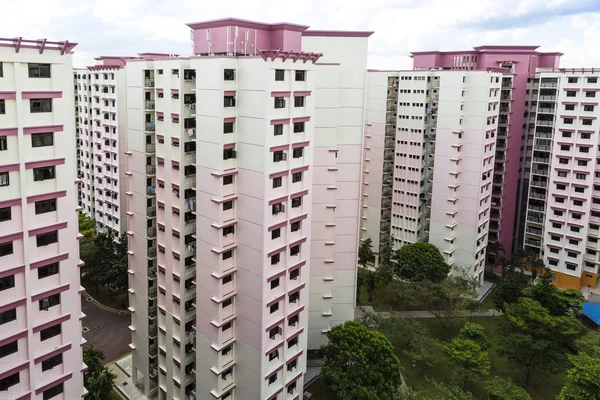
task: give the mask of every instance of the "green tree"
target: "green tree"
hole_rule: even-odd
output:
[[[565,384],[558,397],[558,400],[579,400],[600,399],[600,334],[590,332],[576,342],[576,347],[579,352],[577,355],[568,355],[569,361],[572,367],[568,370]]]
[[[489,263],[490,268],[490,272],[494,272],[495,269],[501,264],[505,257],[506,252],[504,246],[498,241],[494,242],[488,242],[486,249],[486,259],[489,259],[492,255],[493,262]]]
[[[79,231],[83,236],[80,242],[84,243],[92,241],[96,234],[96,224],[94,220],[88,216],[82,213],[78,214],[78,221]]]
[[[523,291],[528,285],[527,280],[523,278],[520,274],[512,273],[504,276],[504,277],[496,286],[492,295],[492,299],[496,310],[504,312],[505,310],[505,306],[516,303],[523,295]]]
[[[465,389],[468,382],[476,380],[484,376],[490,375],[491,365],[488,352],[482,348],[476,341],[464,338],[459,336],[455,338],[449,343],[445,345],[445,349],[451,361],[455,368],[455,372],[463,381],[462,389]]]
[[[393,250],[389,240],[386,241],[380,245],[379,254],[379,263],[382,263],[389,264],[391,260],[393,254]]]
[[[104,356],[103,352],[90,346],[84,349],[83,354],[83,360],[88,368],[86,372],[84,372],[84,385],[89,392],[89,398],[96,400],[111,400],[111,394],[116,376],[109,371],[102,363]]]
[[[561,290],[552,284],[553,279],[553,275],[547,267],[544,272],[536,281],[534,285],[530,285],[523,291],[523,295],[531,298],[537,301],[544,307],[549,310],[550,314],[554,316],[567,315],[571,315],[579,312],[586,300],[580,292],[573,290]]]
[[[511,379],[497,376],[486,383],[486,388],[489,396],[489,400],[531,400],[532,398],[526,390],[516,385]]]
[[[373,272],[367,270],[367,263],[374,259],[374,253],[372,249],[372,240],[368,238],[361,242],[358,251],[358,263],[362,267],[358,269],[357,284],[357,297],[360,297],[361,288],[366,285],[368,297],[368,301],[371,302],[372,298],[377,286]]]
[[[399,286],[404,293],[400,294],[406,299],[412,300],[414,306],[422,310],[429,311],[440,323],[443,328],[445,328],[454,321],[477,300],[477,283],[473,280],[463,276],[450,276],[446,279],[438,282],[424,281],[417,286]]]
[[[461,329],[458,336],[460,338],[471,340],[477,343],[481,348],[483,350],[487,351],[491,347],[491,343],[485,333],[485,328],[481,325],[475,323],[467,322]]]
[[[370,329],[358,321],[348,321],[344,324],[335,326],[327,335],[329,340],[327,345],[321,346],[319,353],[323,358],[323,365],[321,371],[321,376],[328,388],[340,398],[350,400],[392,400],[397,394],[401,384],[400,363],[389,340],[381,333]]]
[[[419,392],[412,389],[406,388],[400,392],[397,400],[476,400],[473,394],[465,390],[454,384],[448,384],[435,381],[431,381],[433,388],[426,392],[424,391]]]
[[[573,347],[576,340],[585,333],[585,329],[581,323],[570,316],[554,316],[538,302],[528,297],[522,297],[514,304],[507,306],[504,318],[500,322],[497,338],[498,347],[497,351],[499,355],[505,357],[513,364],[520,365],[525,368],[525,383],[528,384],[532,373],[545,372],[556,373],[565,370],[567,366],[566,347]]]
[[[421,282],[426,280],[437,283],[442,281],[447,278],[451,268],[444,260],[443,256],[435,245],[423,242],[416,242],[418,243],[407,244],[403,246],[395,252],[392,259],[396,274],[399,278],[414,282]]]
[[[374,253],[372,249],[372,242],[371,238],[366,238],[368,239],[363,240],[360,245],[358,251],[358,262],[363,268],[367,269],[367,263],[374,259]]]
[[[127,248],[127,238],[125,234],[116,239],[113,233],[110,231],[106,233],[100,233],[95,237],[93,245],[94,245],[92,256],[86,266],[86,277],[96,284],[96,293],[98,290],[98,286],[101,285],[116,293],[124,292],[128,286],[128,282],[127,267],[128,263]]]

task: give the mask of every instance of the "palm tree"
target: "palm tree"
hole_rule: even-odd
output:
[[[504,246],[498,241],[493,242],[489,242],[486,249],[486,258],[492,254],[494,261],[490,265],[491,267],[490,272],[492,272],[500,265],[505,261],[505,256],[506,252]]]
[[[88,390],[90,399],[95,400],[111,400],[111,392],[113,389],[114,383],[114,379],[116,379],[116,376],[103,366],[102,370],[93,374],[93,375],[89,377],[86,387]]]

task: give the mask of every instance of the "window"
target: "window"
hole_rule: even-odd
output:
[[[233,175],[228,175],[223,177],[223,186],[228,185],[233,183]]]
[[[12,211],[11,207],[3,207],[5,208],[0,208],[0,222],[8,221],[12,219]]]
[[[223,205],[223,211],[225,211],[229,210],[233,208],[233,202],[231,199],[230,201],[224,202]]]
[[[42,279],[46,277],[58,274],[59,270],[59,264],[60,263],[57,262],[37,268],[38,278],[38,279]]]
[[[8,148],[7,144],[8,144],[7,136],[0,136],[0,151],[6,151]]]
[[[6,391],[11,387],[19,383],[20,383],[20,377],[19,372],[16,373],[11,375],[7,377],[0,380],[0,391]]]
[[[584,111],[594,111],[594,105],[584,105]]]
[[[49,167],[45,167],[35,168],[33,169],[33,173],[34,181],[42,181],[55,178],[55,166],[51,166]]]
[[[569,77],[568,79],[568,83],[577,83],[578,81],[578,77]]]
[[[235,229],[233,225],[229,225],[231,226],[224,227],[223,230],[223,236],[225,237],[229,235],[234,233],[235,231]]]
[[[9,355],[12,354],[16,353],[18,350],[18,340],[15,341],[10,343],[3,346],[0,346],[0,359]]]
[[[297,148],[294,148],[293,151],[293,158],[302,158],[303,156],[303,148],[301,147]]]
[[[305,105],[305,97],[303,96],[295,96],[294,99],[294,107],[304,107]]]
[[[280,253],[276,254],[271,257],[271,265],[275,265],[279,263],[280,261]]]
[[[575,91],[567,91],[566,96],[569,97],[576,97],[577,92]]]
[[[4,77],[3,76],[3,64],[4,63],[0,62],[0,78]]]
[[[586,91],[585,93],[585,97],[588,98],[595,98],[596,96],[596,92],[592,91]]]
[[[276,303],[270,306],[270,314],[272,314],[277,311],[279,310],[279,303]]]
[[[275,177],[277,178],[273,178],[273,183],[272,187],[275,188],[281,187],[282,185],[282,177]]]
[[[564,124],[573,124],[574,119],[572,118],[564,118],[563,121],[564,119]]]
[[[558,171],[557,173],[559,177],[567,177],[568,173],[565,171]]]
[[[3,278],[0,278],[0,291],[6,290],[15,287],[15,278],[14,274]]]
[[[58,324],[48,328],[40,331],[40,335],[41,341],[44,341],[60,334],[61,334],[61,324]]]
[[[233,301],[232,298],[229,298],[225,300],[222,303],[222,308],[226,308],[230,306],[230,304],[231,306]]]
[[[35,211],[36,215],[39,214],[56,211],[57,207],[57,200],[55,199],[48,199],[50,200],[46,200],[35,202]]]
[[[225,69],[224,72],[224,80],[227,81],[234,81],[235,79],[235,70],[231,69]]]
[[[288,363],[287,368],[287,370],[291,372],[292,371],[297,368],[297,359]]]
[[[279,352],[277,349],[275,350],[269,354],[269,361],[272,361],[274,359],[279,359]]]
[[[302,172],[292,173],[292,183],[302,182]]]
[[[303,133],[305,130],[305,123],[303,122],[295,122],[294,125],[294,133]]]
[[[569,160],[565,158],[559,158],[559,163],[562,164],[568,164]]]
[[[579,200],[573,200],[573,204],[576,206],[583,206],[583,201]]]
[[[47,310],[52,307],[60,304],[60,294],[56,294],[39,300],[39,309],[40,311],[45,310]]]
[[[283,124],[278,124],[274,125],[274,136],[284,135],[283,134]]]
[[[62,364],[63,360],[62,355],[62,353],[43,361],[42,362],[42,371],[45,371],[53,368],[58,365]]]
[[[228,331],[227,330],[232,328],[232,322],[229,322],[225,324],[221,327],[222,332]]]
[[[31,78],[50,78],[51,76],[51,68],[50,64],[44,64],[30,63],[28,64],[29,76]]]
[[[234,131],[234,123],[232,122],[226,122],[225,121],[223,130],[224,134],[233,133]]]
[[[222,280],[222,284],[224,285],[228,283],[232,282],[233,278],[233,275],[231,274],[228,275],[223,277]]]
[[[223,152],[223,160],[234,159],[236,158],[236,150],[232,149],[224,149]]]
[[[0,99],[0,114],[5,114],[6,112],[5,104],[5,100],[4,99]]]
[[[596,77],[588,77],[587,79],[587,83],[596,83],[598,82],[598,78]]]
[[[281,335],[282,333],[282,328],[280,327],[274,327],[276,328],[272,328],[269,332],[269,336],[271,339],[275,339],[278,334]]]
[[[50,399],[55,397],[62,393],[63,393],[63,383],[61,383],[43,392],[43,400],[50,400]]]
[[[30,99],[30,112],[33,113],[39,113],[52,112],[52,99]]]
[[[284,81],[285,79],[285,70],[277,69],[275,71],[275,81]]]
[[[289,318],[288,322],[288,326],[295,326],[299,321],[299,315],[295,315],[290,318]]]
[[[0,257],[2,257],[8,255],[13,254],[13,243],[11,242],[6,242],[8,243],[4,243],[0,244]]]
[[[560,150],[565,151],[569,151],[570,149],[570,145],[561,145]]]
[[[36,240],[37,246],[38,247],[46,246],[58,242],[58,231],[54,231],[52,232],[41,234],[36,236]]]
[[[285,152],[281,151],[277,151],[273,152],[273,162],[278,162],[287,160],[287,155]]]
[[[270,282],[270,289],[272,290],[278,287],[279,287],[280,283],[280,279],[278,277]]]
[[[225,356],[229,354],[229,353],[232,349],[232,345],[228,345],[228,346],[222,349],[221,351],[221,355]]]
[[[285,207],[282,203],[272,204],[272,214],[275,215],[276,215],[285,211]]]
[[[583,180],[585,180],[586,176],[585,174],[580,173],[576,173],[576,179]]]
[[[53,133],[51,132],[49,133],[43,133],[33,134],[31,135],[32,143],[32,147],[41,147],[52,146],[53,144]]]
[[[293,338],[288,341],[288,348],[290,348],[298,344],[298,338],[296,337]]]
[[[306,71],[304,70],[296,70],[295,73],[295,81],[305,81],[306,75]]]
[[[565,105],[565,110],[570,111],[574,111],[575,109],[575,105],[573,104],[569,104]]]
[[[286,102],[284,97],[275,97],[274,100],[274,108],[277,109],[285,108],[286,106]]]
[[[591,126],[593,122],[593,120],[591,119],[583,119],[582,121],[582,125]]]
[[[281,230],[282,229],[278,228],[271,231],[271,236],[272,240],[279,238],[281,235]]]
[[[223,253],[222,254],[222,260],[226,260],[232,257],[233,255],[233,250],[229,250]]]
[[[16,320],[16,308],[9,310],[0,313],[0,325]]]
[[[300,269],[298,268],[290,272],[289,277],[290,280],[295,280],[299,277],[300,273]]]
[[[297,245],[290,248],[290,254],[291,256],[295,256],[299,254],[300,252],[300,245]]]
[[[270,385],[276,382],[277,380],[277,373],[273,374],[273,375],[269,377],[268,381],[268,385]]]
[[[563,192],[566,188],[566,185],[562,184],[556,184],[557,191],[558,190],[563,190]]]
[[[234,96],[224,96],[224,107],[233,107],[236,105],[236,101]]]
[[[549,259],[549,264],[553,266],[557,266],[558,265],[558,261],[553,259]]]
[[[300,230],[301,226],[301,221],[296,221],[291,224],[291,231],[294,232]]]

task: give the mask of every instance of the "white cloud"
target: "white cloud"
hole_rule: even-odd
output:
[[[578,13],[567,10],[574,3],[566,0],[453,0],[432,0],[425,2],[417,0],[372,0],[368,1],[328,0],[306,0],[292,6],[277,0],[256,0],[251,2],[243,0],[214,1],[182,0],[81,0],[30,0],[26,2],[6,1],[0,14],[0,37],[48,38],[52,40],[69,40],[78,42],[75,61],[78,66],[93,63],[93,57],[101,55],[134,55],[139,52],[160,51],[189,54],[190,50],[189,30],[184,23],[227,17],[234,17],[267,22],[290,22],[308,25],[315,29],[358,30],[372,30],[376,32],[370,39],[369,67],[384,69],[406,69],[411,67],[410,51],[431,50],[460,50],[487,44],[506,44],[541,45],[541,50],[564,52],[563,66],[600,66],[600,55],[596,49],[597,39],[600,35],[600,6],[594,7],[596,0],[581,0],[576,4],[581,8]]]

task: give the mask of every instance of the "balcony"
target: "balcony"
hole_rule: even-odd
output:
[[[526,233],[538,236],[542,236],[542,234],[543,234],[541,229],[530,228],[526,228]]]
[[[148,132],[155,132],[155,122],[146,122],[145,125],[145,131]]]
[[[147,251],[148,257],[151,258],[156,258],[156,249],[154,248],[148,248]]]
[[[150,218],[154,218],[156,215],[156,207],[152,206],[153,207],[147,207],[146,216]]]
[[[552,95],[540,95],[539,98],[539,100],[543,100],[556,101],[557,97],[558,96]]]
[[[154,165],[146,165],[146,175],[154,175],[156,172],[156,166]]]
[[[155,104],[153,100],[145,100],[145,110],[154,110],[155,108]]]
[[[145,146],[145,149],[146,153],[152,154],[155,153],[155,144],[148,144],[148,142]]]
[[[152,298],[156,298],[157,296],[157,287],[151,287],[149,288],[148,289],[148,297]]]
[[[541,241],[537,240],[525,239],[525,244],[528,245],[536,247],[541,247]]]
[[[147,228],[147,234],[149,238],[157,237],[156,236],[156,228],[154,227],[151,227]]]
[[[144,82],[144,87],[147,88],[154,88],[154,79],[151,77],[145,77]]]

